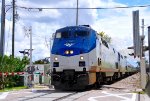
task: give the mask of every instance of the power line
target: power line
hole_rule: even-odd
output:
[[[146,7],[150,7],[150,3],[149,5],[144,5],[130,6],[125,6],[111,7],[79,7],[78,9],[119,9],[132,8],[141,7],[139,8]],[[78,8],[72,7],[68,8],[64,7],[65,8],[61,7],[51,7],[47,8],[43,7],[44,8],[36,7],[30,7],[20,6],[16,6],[16,7],[24,9],[29,9],[27,10],[34,9],[38,9],[40,11],[44,10],[45,8],[45,10],[48,9],[76,9]]]

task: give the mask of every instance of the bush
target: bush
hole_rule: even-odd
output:
[[[26,57],[24,57],[21,59],[17,57],[13,58],[12,56],[7,56],[5,55],[4,57],[0,56],[0,72],[20,72],[24,71],[25,66],[28,64],[29,64],[29,59]],[[10,87],[19,86],[17,85],[22,86],[20,85],[24,84],[19,82],[23,82],[22,77],[18,76],[3,76],[1,77],[0,78],[0,89],[4,88],[5,87]]]

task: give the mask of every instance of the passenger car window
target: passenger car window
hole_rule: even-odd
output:
[[[102,42],[102,44],[108,48],[109,48],[107,42],[101,38]]]

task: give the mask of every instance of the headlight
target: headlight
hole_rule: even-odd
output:
[[[85,58],[82,56],[80,56],[80,60],[83,60]]]
[[[69,51],[67,50],[66,49],[65,54],[69,54]]]
[[[56,61],[59,59],[56,57],[53,59]]]
[[[71,49],[70,54],[73,54],[73,50],[72,51]]]

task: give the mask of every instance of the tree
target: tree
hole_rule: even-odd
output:
[[[104,33],[106,32],[101,31],[103,32],[99,32],[98,35],[102,36],[100,37],[103,38],[106,42],[111,43],[111,37],[110,37],[106,34]]]
[[[24,57],[21,59],[17,57],[13,58],[12,56],[7,56],[5,55],[4,57],[0,56],[0,72],[20,72],[24,71],[25,66],[28,64],[29,64],[29,59],[26,57]],[[11,87],[17,84],[17,82],[19,82],[20,77],[18,76],[13,76],[15,77],[11,76],[4,76],[0,75],[0,89],[4,88],[6,86]]]
[[[51,62],[47,59],[49,58],[44,58],[46,59],[41,59],[34,62],[33,64],[49,64]]]

